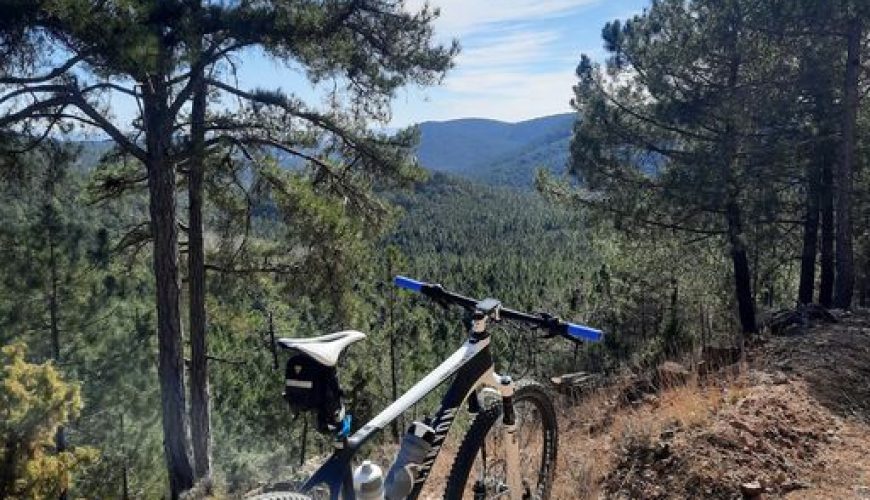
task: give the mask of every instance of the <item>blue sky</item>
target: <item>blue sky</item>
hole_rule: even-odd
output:
[[[600,33],[605,22],[617,18],[624,19],[642,11],[649,0],[428,0],[429,4],[442,10],[435,26],[438,39],[447,43],[451,38],[457,38],[463,48],[454,68],[439,87],[402,89],[394,100],[391,127],[399,127],[430,120],[443,120],[466,117],[484,117],[513,122],[535,117],[570,111],[569,103],[575,68],[582,52],[598,61],[603,57]],[[318,99],[318,90],[305,81],[297,70],[279,65],[255,51],[244,55],[240,73],[242,87],[280,88],[297,94],[309,101]],[[419,9],[426,0],[405,0],[408,8]]]
[[[426,2],[442,11],[435,23],[436,37],[440,42],[449,43],[451,39],[459,40],[462,50],[441,86],[425,88],[412,87],[400,90],[393,103],[391,122],[372,126],[395,128],[433,120],[437,121],[470,117],[481,117],[513,122],[552,114],[570,112],[571,88],[575,81],[574,71],[582,52],[599,61],[603,56],[601,29],[607,21],[631,17],[649,4],[649,0],[406,0],[406,8],[419,10]],[[296,95],[315,107],[322,107],[325,90],[331,89],[332,81],[315,88],[304,76],[301,70],[272,60],[259,51],[249,50],[233,56],[241,89],[279,89]],[[136,104],[118,93],[110,96],[110,104],[123,130],[136,114]]]
[[[404,125],[427,120],[440,120],[464,117],[482,117],[513,121],[570,111],[571,88],[575,81],[574,72],[582,52],[599,61],[603,56],[600,32],[605,22],[613,19],[630,17],[649,4],[647,0],[432,0],[430,4],[441,8],[442,17],[436,22],[436,31],[441,38],[458,38],[463,49],[456,62],[456,66],[439,88],[404,91],[394,103],[394,125]],[[410,0],[409,7],[422,5],[424,0]]]

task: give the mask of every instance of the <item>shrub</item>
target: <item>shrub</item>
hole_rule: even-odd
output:
[[[0,459],[0,498],[8,499],[57,497],[60,492],[68,488],[73,472],[95,460],[97,456],[96,450],[85,447],[69,447],[62,451],[57,451],[56,438],[58,428],[77,416],[82,406],[82,402],[78,385],[64,381],[60,374],[50,362],[39,364],[28,363],[25,357],[26,350],[23,344],[11,344],[3,347],[0,353]]]

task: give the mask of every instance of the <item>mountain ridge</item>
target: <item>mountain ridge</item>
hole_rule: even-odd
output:
[[[532,186],[535,169],[546,168],[556,173],[564,173],[568,158],[568,150],[575,114],[565,113],[534,118],[518,122],[508,122],[485,118],[462,118],[440,121],[427,121],[419,124],[420,140],[416,152],[420,164],[429,171],[443,173],[490,185],[526,188]],[[81,147],[81,156],[77,162],[80,168],[87,169],[97,164],[100,158],[112,148],[112,140],[105,139],[73,141]],[[299,162],[279,153],[279,162],[288,168],[294,168]]]
[[[420,163],[428,170],[448,173],[491,184],[530,187],[535,168],[544,167],[556,172],[563,172],[568,158],[568,146],[575,117],[574,112],[540,117],[513,123],[483,118],[461,118],[453,120],[423,122],[418,125],[421,137],[417,152]]]

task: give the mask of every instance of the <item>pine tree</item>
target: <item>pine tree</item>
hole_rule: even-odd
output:
[[[747,228],[769,218],[754,207],[775,202],[768,184],[756,182],[760,177],[773,182],[784,177],[779,163],[767,161],[780,138],[794,131],[791,123],[779,121],[788,98],[777,92],[777,83],[790,77],[777,62],[776,47],[765,33],[752,27],[765,24],[767,13],[746,2],[664,1],[654,3],[648,11],[622,24],[618,21],[608,24],[602,32],[610,56],[605,74],[585,59],[579,65],[575,104],[581,116],[572,145],[572,170],[590,189],[603,191],[605,207],[627,223],[639,223],[701,235],[719,237],[725,241],[732,260],[734,295],[744,333],[757,331]]]
[[[215,125],[206,145],[224,143],[269,145],[310,161],[314,160],[297,148],[300,133],[309,141],[325,135],[334,145],[327,153],[376,170],[394,149],[406,147],[364,132],[366,119],[388,117],[388,103],[395,89],[407,83],[433,84],[441,77],[457,47],[431,46],[433,12],[425,9],[417,14],[403,13],[401,5],[386,1],[321,3],[275,2],[202,7],[201,2],[149,1],[127,4],[123,10],[82,0],[48,0],[24,5],[14,1],[0,4],[0,12],[12,12],[4,37],[9,38],[38,31],[48,34],[38,44],[71,55],[62,65],[52,65],[52,61],[25,57],[23,48],[11,68],[20,72],[0,77],[6,89],[0,101],[12,105],[0,120],[0,128],[22,122],[24,127],[48,130],[63,118],[99,128],[109,135],[123,152],[144,165],[150,200],[150,235],[152,241],[159,343],[158,373],[161,384],[166,458],[173,498],[192,485],[194,474],[188,458],[180,305],[176,168],[191,152],[174,144],[182,109],[203,82],[215,90],[251,104],[250,121],[231,118]],[[273,56],[305,66],[314,81],[341,76],[352,104],[348,114],[339,109],[323,114],[282,93],[238,89],[229,82],[205,77],[205,71],[232,53],[250,47],[262,47]],[[142,142],[134,140],[93,101],[101,91],[124,95],[140,103],[141,114],[136,123],[142,134]],[[276,127],[264,127],[258,116],[264,108],[275,112]],[[315,161],[322,173],[341,179],[328,161]],[[203,373],[204,353],[197,333],[197,374]],[[203,376],[197,375],[195,392],[201,400]],[[207,453],[199,453],[199,461],[206,461]],[[276,132],[289,129],[289,137]]]

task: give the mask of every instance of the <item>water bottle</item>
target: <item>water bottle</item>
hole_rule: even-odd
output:
[[[382,471],[380,467],[368,460],[366,460],[354,470],[353,479],[356,500],[384,500],[384,487]]]
[[[412,491],[418,466],[422,464],[432,447],[431,442],[434,436],[434,429],[422,422],[413,422],[403,440],[398,454],[388,473],[386,483],[386,499],[391,500],[405,499]]]

